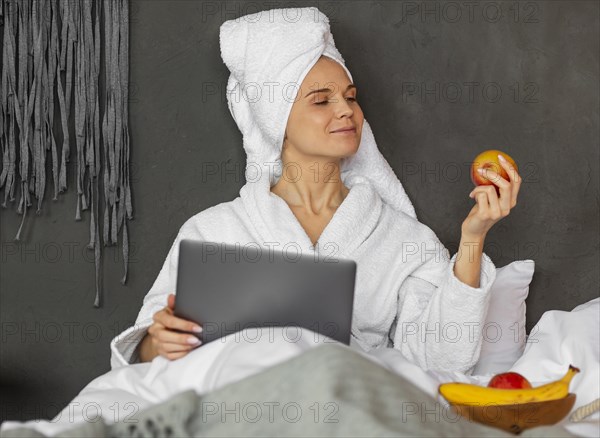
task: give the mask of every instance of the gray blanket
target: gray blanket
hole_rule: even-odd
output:
[[[202,396],[197,395],[193,390],[182,392],[163,402],[138,412],[126,420],[108,424],[102,421],[80,424],[56,436],[61,437],[159,437],[226,436],[443,436],[451,437],[484,436],[513,436],[500,430],[469,421],[459,417],[409,381],[376,364],[350,349],[337,345],[322,345],[261,372]],[[563,428],[543,426],[524,431],[520,436],[571,436]],[[44,435],[24,427],[3,432],[2,437],[43,437]]]

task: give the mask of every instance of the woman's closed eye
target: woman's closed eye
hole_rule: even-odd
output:
[[[317,105],[323,105],[328,103],[329,101],[325,100],[327,101],[317,102],[314,103]],[[354,97],[349,97],[347,99],[353,102],[355,102],[358,100]]]

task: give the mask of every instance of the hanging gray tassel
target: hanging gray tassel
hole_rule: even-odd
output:
[[[87,247],[94,250],[96,286],[95,307],[101,306],[100,267],[101,263],[100,222],[100,205],[104,208],[103,246],[118,244],[118,232],[123,228],[122,241],[125,273],[120,283],[126,284],[128,269],[129,249],[127,220],[133,219],[129,172],[128,79],[129,4],[127,0],[0,0],[0,22],[3,26],[3,38],[0,95],[0,135],[1,159],[0,186],[5,191],[2,207],[6,208],[7,201],[15,202],[15,188],[21,189],[17,213],[23,215],[15,239],[20,240],[28,208],[31,204],[30,193],[37,199],[36,214],[41,214],[46,184],[46,167],[47,153],[52,163],[53,200],[58,200],[58,194],[67,190],[67,165],[70,161],[72,141],[76,149],[76,203],[75,220],[82,220],[81,212],[90,209],[90,239]],[[62,145],[57,141],[54,126],[54,109],[55,95],[59,103]],[[104,88],[100,90],[101,52],[104,56]],[[104,114],[100,114],[100,98],[104,103]],[[69,128],[74,128],[75,138],[71,140]],[[100,193],[104,194],[104,202],[100,203]],[[102,191],[100,174],[103,165]],[[75,109],[71,118],[71,103]]]

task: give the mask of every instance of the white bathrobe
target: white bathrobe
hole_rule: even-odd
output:
[[[496,276],[495,266],[487,255],[483,254],[479,288],[474,288],[456,279],[453,270],[456,254],[450,259],[449,253],[431,229],[406,214],[395,211],[386,204],[367,181],[350,186],[350,191],[319,238],[315,250],[324,257],[335,256],[354,260],[357,264],[351,346],[367,350],[391,346],[401,351],[403,355],[425,369],[469,371],[477,362],[481,345],[481,329],[488,309],[490,287]],[[138,361],[136,347],[152,323],[152,315],[166,305],[168,293],[175,293],[180,239],[193,239],[243,244],[254,243],[266,248],[283,249],[287,244],[312,255],[312,242],[285,201],[273,193],[261,190],[257,185],[245,184],[236,199],[209,208],[188,219],[179,231],[156,280],[145,298],[135,324],[111,341],[111,368]]]

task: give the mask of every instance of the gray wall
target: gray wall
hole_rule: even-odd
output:
[[[537,267],[527,303],[528,331],[547,309],[568,310],[599,295],[598,195],[599,191],[599,65],[599,4],[595,1],[553,1],[521,2],[515,11],[513,2],[474,2],[471,12],[462,2],[444,9],[431,2],[351,2],[319,2],[320,9],[330,17],[334,36],[359,88],[358,98],[381,149],[404,184],[421,221],[433,229],[453,254],[460,237],[460,225],[474,202],[467,196],[472,187],[466,166],[482,149],[503,149],[517,160],[524,180],[516,209],[489,232],[485,248],[498,268],[518,259],[534,259]],[[83,222],[75,222],[74,172],[69,176],[69,192],[53,203],[48,185],[43,214],[37,217],[29,210],[21,246],[12,243],[20,222],[14,207],[0,211],[2,252],[1,299],[1,419],[51,418],[91,380],[109,370],[109,340],[134,322],[144,297],[154,281],[180,226],[191,216],[211,206],[234,199],[243,184],[244,156],[239,132],[227,109],[224,93],[228,72],[220,57],[218,34],[221,22],[256,10],[230,1],[225,11],[220,2],[178,1],[132,1],[131,8],[130,58],[131,68],[130,122],[132,145],[132,188],[135,219],[130,222],[131,261],[128,283],[122,287],[123,266],[120,246],[104,248],[104,307],[94,309],[94,266],[91,252],[84,248],[88,240],[88,211]],[[225,164],[238,172],[222,180],[203,171],[207,163]],[[495,6],[502,8],[503,15],[497,19]],[[62,250],[57,258],[52,250],[57,246]],[[439,96],[425,92],[439,88]]]

